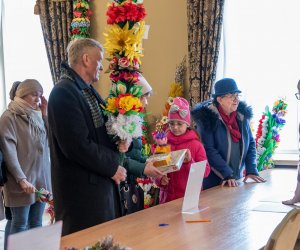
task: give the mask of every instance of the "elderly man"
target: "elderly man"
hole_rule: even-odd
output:
[[[68,56],[68,65],[63,64],[61,78],[52,91],[49,98],[48,109],[50,150],[51,154],[52,180],[56,220],[63,220],[63,236],[113,219],[120,216],[120,200],[117,184],[126,179],[126,170],[119,163],[119,154],[116,146],[111,141],[107,134],[105,126],[105,119],[100,104],[104,104],[103,100],[91,85],[98,80],[102,69],[103,49],[100,43],[92,39],[85,38],[72,41],[67,48]],[[119,150],[123,152],[127,151],[127,145],[119,143]]]

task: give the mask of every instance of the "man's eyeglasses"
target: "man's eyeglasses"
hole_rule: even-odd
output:
[[[241,95],[237,93],[230,93],[225,95],[222,97],[226,97],[231,99],[232,100],[239,100],[241,97]]]
[[[295,93],[296,98],[299,100],[300,100],[300,93],[298,92],[299,93]]]

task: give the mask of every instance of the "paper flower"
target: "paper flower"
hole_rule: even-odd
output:
[[[119,4],[113,3],[109,6],[106,14],[108,17],[107,23],[110,24],[118,23],[121,27],[122,26],[124,22],[138,22],[144,19],[146,15],[146,13],[143,5],[141,4],[134,3],[134,1],[127,1],[121,4]]]
[[[49,191],[44,189],[44,188],[39,189],[41,190],[35,190],[35,192],[39,201],[41,202],[45,202],[48,206],[46,210],[50,217],[50,224],[53,224],[55,219],[54,206],[53,195]]]
[[[73,3],[73,19],[71,23],[71,34],[72,34],[71,38],[72,40],[76,38],[85,38],[90,36],[89,32],[90,22],[90,18],[92,14],[92,12],[89,5],[89,0],[74,0]]]
[[[273,159],[272,161],[272,156],[280,141],[279,133],[282,128],[285,124],[285,120],[282,118],[286,115],[287,109],[286,111],[287,105],[284,99],[276,100],[272,109],[272,114],[270,111],[268,106],[266,106],[265,110],[259,122],[255,140],[257,149],[257,169],[260,171],[264,169],[270,168],[274,166]]]
[[[141,62],[139,58],[143,56],[142,51],[142,47],[141,40],[143,36],[145,30],[144,26],[144,22],[136,23],[131,29],[127,21],[123,28],[116,24],[114,24],[110,27],[106,29],[106,33],[104,33],[106,40],[104,45],[106,52],[109,56],[113,56],[117,54],[123,57],[127,57],[127,58],[132,66],[134,62],[134,59],[138,61],[139,65]]]

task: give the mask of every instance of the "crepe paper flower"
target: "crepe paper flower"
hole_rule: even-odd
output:
[[[161,123],[164,124],[164,125],[168,123],[168,116],[163,116],[161,119]]]
[[[76,38],[84,38],[89,37],[90,18],[92,14],[92,10],[90,10],[89,1],[90,0],[74,0],[73,3],[73,19],[71,23],[71,34],[72,34],[71,38],[72,40]]]
[[[114,136],[118,136],[119,139],[123,140],[127,140],[128,144],[132,142],[132,138],[137,138],[142,136],[142,132],[141,125],[143,122],[143,118],[137,115],[124,115],[120,114],[117,116],[110,115],[108,116],[108,120],[106,123],[107,133],[110,135]]]
[[[275,101],[274,105],[272,109],[272,114],[270,111],[268,106],[266,106],[265,110],[259,122],[255,140],[257,149],[257,169],[260,171],[264,169],[270,168],[274,166],[273,159],[272,161],[272,156],[280,141],[280,137],[279,133],[282,128],[285,124],[285,120],[283,118],[287,112],[287,105],[284,99],[280,99]]]
[[[45,202],[48,206],[48,208],[46,210],[50,217],[50,224],[53,224],[55,219],[54,206],[54,202],[52,193],[51,193],[47,190],[43,188],[39,189],[41,190],[35,190],[35,192],[39,201],[41,202]]]
[[[158,205],[159,201],[159,194],[160,190],[159,188],[154,182],[151,178],[137,178],[136,180],[139,186],[143,189],[144,193],[144,208],[154,207],[152,206]]]
[[[138,22],[144,19],[146,15],[146,13],[143,4],[137,4],[132,1],[128,1],[126,2],[121,4],[117,4],[113,3],[109,6],[107,11],[106,13],[107,17],[108,15],[107,24],[113,24],[117,23],[121,25],[122,25],[123,22],[127,21]]]
[[[153,139],[155,140],[159,139],[163,139],[166,138],[166,132],[164,131],[156,131],[152,133]]]
[[[124,57],[125,56],[129,60],[130,64],[134,64],[134,59],[138,61],[139,64],[141,64],[140,59],[143,55],[141,52],[142,50],[141,40],[143,36],[145,30],[144,26],[144,22],[137,23],[130,29],[128,23],[122,28],[117,25],[113,25],[107,29],[104,35],[106,37],[106,41],[104,45],[106,51],[109,56],[113,56],[117,54]]]
[[[128,57],[122,57],[118,60],[118,64],[121,68],[125,68],[124,69],[129,67],[130,65],[130,63],[128,59],[126,58]]]
[[[110,79],[115,83],[119,81],[127,82],[131,84],[138,82],[139,73],[138,72],[130,71],[113,71],[110,75]]]
[[[142,112],[144,111],[144,108],[141,101],[138,97],[135,97],[131,94],[121,94],[117,97],[112,97],[108,98],[106,107],[104,107],[105,110],[109,112],[105,114],[107,115],[111,115],[109,113],[115,114],[118,113],[118,114],[127,115],[134,115],[143,116]]]
[[[179,97],[183,96],[183,85],[176,83],[172,83],[170,87],[169,96],[170,97]]]

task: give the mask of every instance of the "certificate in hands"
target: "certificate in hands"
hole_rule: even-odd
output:
[[[173,151],[169,153],[160,154],[156,154],[151,156],[146,160],[148,161],[152,161],[154,162],[153,165],[158,168],[158,169],[164,173],[168,173],[172,172],[179,171],[183,163],[185,157],[186,149],[182,149],[182,150]]]

